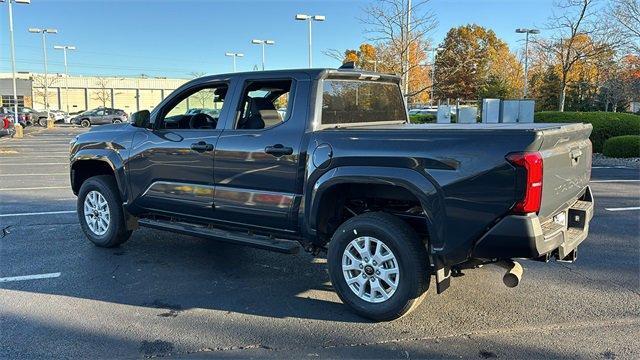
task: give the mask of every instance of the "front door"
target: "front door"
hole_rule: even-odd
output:
[[[291,213],[294,203],[300,200],[301,193],[300,150],[301,140],[304,130],[307,105],[304,100],[309,82],[304,74],[297,78],[270,79],[257,77],[244,79],[242,90],[234,103],[234,115],[219,139],[215,157],[215,219],[221,221],[242,226],[289,232],[294,230],[294,220]]]
[[[187,89],[171,96],[154,115],[155,125],[154,130],[145,130],[136,134],[133,141],[129,170],[130,185],[134,206],[153,213],[204,219],[210,219],[213,213],[214,177],[214,150],[226,115],[224,101],[228,87],[227,83],[213,83]],[[217,118],[207,113],[193,113],[192,108],[222,109]]]

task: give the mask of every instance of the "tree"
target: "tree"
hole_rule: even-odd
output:
[[[626,35],[629,41],[629,44],[632,50],[636,52],[640,52],[640,6],[637,0],[613,0],[611,12],[615,21]]]
[[[42,99],[41,103],[45,108],[49,108],[49,102],[52,92],[52,87],[58,84],[59,80],[58,76],[54,75],[48,75],[45,82],[45,76],[41,74],[32,76],[33,86],[33,96],[37,99]],[[48,90],[48,94],[49,99],[46,99],[45,92],[45,83]]]
[[[417,59],[424,56],[424,50],[428,36],[435,28],[437,23],[434,15],[426,6],[430,0],[414,0],[412,4],[411,0],[378,0],[364,8],[366,16],[360,20],[366,25],[365,31],[369,41],[379,45],[378,49],[384,49],[384,63],[397,70],[397,74],[403,78],[403,86],[405,90],[405,96],[409,97],[418,95],[429,87],[411,90],[411,77],[421,65]],[[418,52],[422,52],[422,56]]]
[[[102,107],[106,107],[108,103],[110,106],[112,102],[112,90],[109,86],[109,79],[102,77],[98,77],[96,81],[97,88],[94,92],[93,99],[98,101],[102,103]]]
[[[569,75],[578,61],[594,58],[608,52],[613,52],[623,41],[619,33],[612,31],[597,15],[600,9],[596,8],[596,0],[562,0],[556,6],[560,13],[552,15],[548,21],[547,28],[552,34],[548,39],[536,38],[533,43],[542,51],[552,54],[560,69],[560,83],[558,111],[564,111],[565,106],[567,86],[569,82]]]
[[[536,99],[536,111],[548,111],[557,109],[559,101],[558,96],[558,90],[560,87],[560,78],[554,66],[550,65],[540,70],[537,70],[531,73],[530,84],[531,94],[534,99]]]
[[[435,80],[437,93],[440,98],[463,99],[476,99],[483,96],[490,97],[515,97],[522,87],[522,68],[514,54],[510,52],[506,43],[499,39],[492,30],[488,30],[478,25],[467,25],[450,29],[440,47],[444,49],[437,57],[435,65]]]

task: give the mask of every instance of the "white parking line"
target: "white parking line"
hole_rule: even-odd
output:
[[[51,173],[47,174],[0,174],[0,177],[9,177],[28,176],[59,176],[64,175],[68,176],[70,174],[68,173]]]
[[[55,273],[51,273],[39,274],[22,276],[6,277],[0,278],[0,283],[8,282],[21,281],[30,280],[41,279],[56,278],[61,276],[61,272],[57,272]]]
[[[0,214],[0,217],[10,217],[27,216],[46,215],[67,214],[76,213],[76,210],[68,210],[66,211],[59,211],[39,212],[24,213],[4,214]]]
[[[69,163],[67,162],[63,162],[61,163],[0,163],[0,165],[11,165],[15,166],[20,165],[69,165]]]
[[[70,187],[68,186],[51,186],[49,187],[34,187],[14,188],[0,188],[0,191],[25,191],[40,190],[61,189],[70,189]]]
[[[625,182],[640,182],[640,180],[634,179],[613,179],[609,180],[592,180],[591,183],[606,183]]]
[[[614,212],[621,211],[625,211],[640,210],[640,207],[627,207],[623,208],[605,208],[605,210]]]

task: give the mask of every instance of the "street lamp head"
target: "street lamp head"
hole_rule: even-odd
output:
[[[522,28],[518,28],[514,31],[517,33],[524,33],[528,32],[528,29]]]
[[[242,53],[236,53],[235,56],[240,57],[244,57],[244,54]]]
[[[12,0],[16,3],[21,4],[30,4],[31,0]],[[4,0],[0,0],[0,2],[4,2]]]
[[[233,53],[228,52],[224,54],[226,55],[224,56],[230,56],[228,57],[235,56],[235,54]]]
[[[255,39],[250,42],[253,44],[262,44],[263,42],[263,40],[259,40]]]
[[[298,14],[295,16],[295,20],[309,20],[307,19],[311,18],[311,16],[304,14]]]
[[[46,28],[48,29],[44,29],[43,32],[54,34],[57,34],[59,30],[51,28]]]
[[[33,33],[41,33],[43,30],[39,28],[30,28],[29,27],[28,32]]]
[[[265,42],[264,40],[265,44],[270,45],[275,45],[275,41],[271,40],[265,40]]]
[[[78,49],[74,46],[67,46],[67,49],[70,50],[75,50]]]
[[[540,32],[540,30],[536,29],[532,29],[528,32],[531,34],[539,34]]]
[[[314,17],[313,15],[313,20],[316,21],[325,21],[326,19],[326,17],[322,15],[315,15]]]

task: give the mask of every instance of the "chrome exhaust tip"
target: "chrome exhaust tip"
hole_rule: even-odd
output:
[[[517,262],[510,260],[502,260],[498,262],[497,261],[496,265],[503,268],[507,270],[503,277],[503,281],[506,286],[510,288],[513,288],[519,285],[523,274],[523,269],[521,265]]]

